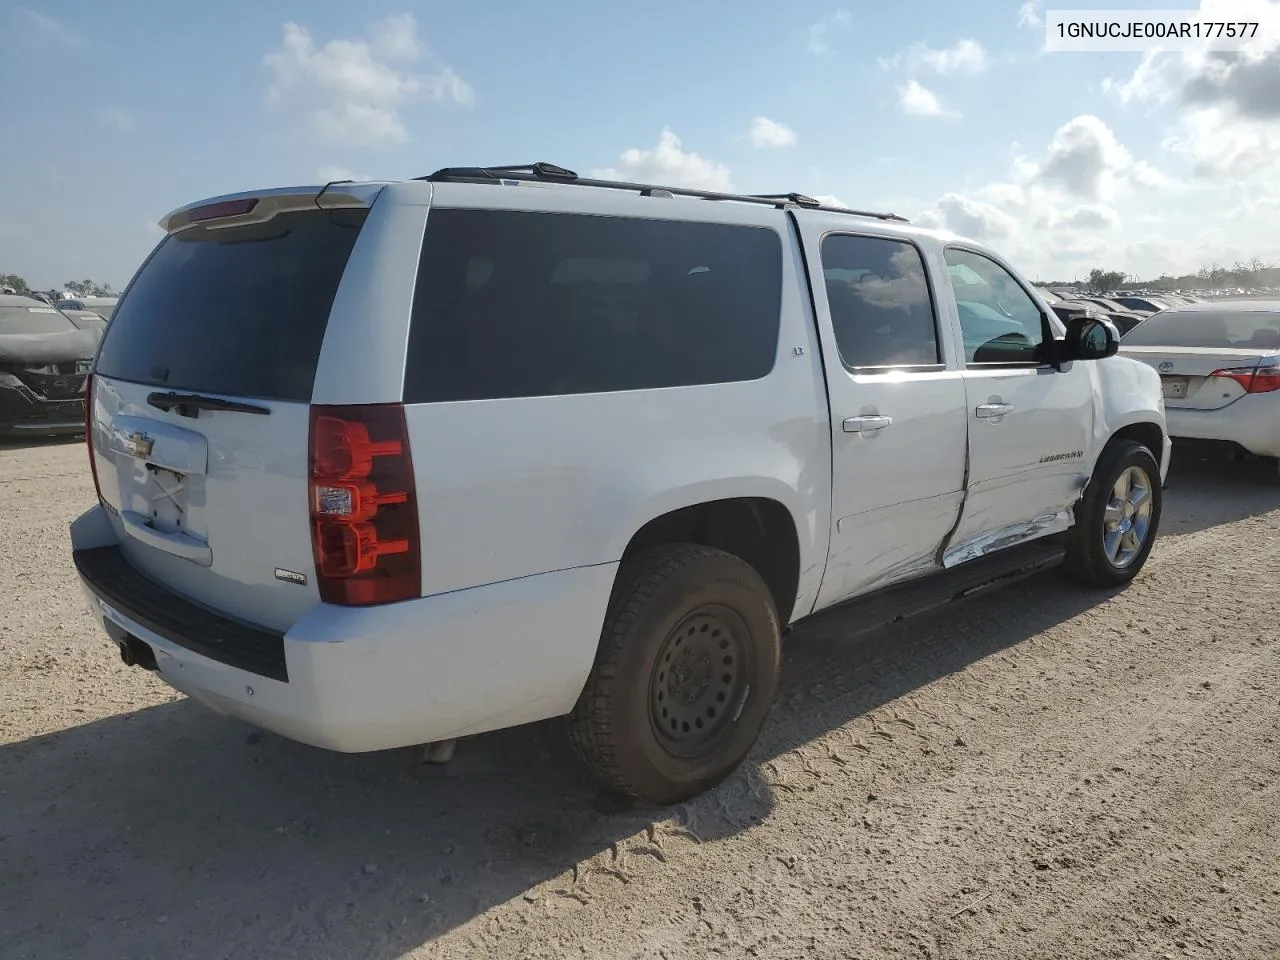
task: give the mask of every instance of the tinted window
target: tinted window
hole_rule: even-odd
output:
[[[69,319],[54,308],[41,305],[34,302],[32,306],[0,306],[0,335],[15,334],[27,334],[64,333],[76,329]]]
[[[302,402],[310,401],[317,362],[336,290],[367,210],[306,211],[283,213],[265,223],[216,229],[201,225],[164,238],[118,304],[106,332],[96,368],[102,376],[177,389]]]
[[[1280,311],[1229,311],[1171,310],[1154,315],[1132,329],[1124,338],[1124,345],[1193,348],[1231,348],[1269,350],[1280,350]]]
[[[830,235],[822,241],[821,254],[826,291],[836,342],[842,360],[848,367],[870,367],[937,364],[940,360],[933,308],[924,265],[918,250],[910,243],[882,238]]]
[[[429,214],[415,298],[404,395],[406,402],[435,402],[644,389],[748,380],[765,376],[773,367],[777,351],[781,298],[781,241],[774,231],[756,227],[552,213],[437,209]]]
[[[1148,311],[1153,311],[1165,309],[1167,305],[1144,298],[1136,297],[1119,297],[1115,300],[1122,306],[1129,309],[1134,309]]]
[[[1008,271],[991,259],[969,251],[947,248],[945,254],[949,277],[956,299],[963,336],[966,361],[972,364],[997,363],[1033,363],[1038,361],[1039,346],[1044,340],[1043,321],[1039,306]]]

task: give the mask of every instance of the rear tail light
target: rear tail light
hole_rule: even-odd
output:
[[[85,438],[96,495],[101,502],[102,496],[96,466],[96,458],[94,450],[94,412],[93,408],[94,380],[94,375],[90,372],[86,377],[84,382],[85,410]]]
[[[421,596],[420,539],[412,462],[403,407],[399,404],[336,407],[312,405],[310,415],[309,462],[309,495],[313,548],[321,600],[338,605],[359,606],[393,602]]]
[[[1280,390],[1280,367],[1274,366],[1262,366],[1245,368],[1228,368],[1214,371],[1210,377],[1230,379],[1240,384],[1247,393],[1257,394]]]

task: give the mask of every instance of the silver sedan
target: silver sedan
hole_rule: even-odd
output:
[[[1231,301],[1198,303],[1162,310],[1131,330],[1121,341],[1121,353],[1152,366],[1161,376],[1170,436],[1175,440],[1215,441],[1260,457],[1280,458],[1280,301]]]

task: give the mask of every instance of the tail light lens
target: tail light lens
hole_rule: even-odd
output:
[[[1241,385],[1247,393],[1257,394],[1280,390],[1280,367],[1274,366],[1261,366],[1245,368],[1228,368],[1215,371],[1209,376],[1219,378],[1232,379]]]
[[[313,405],[310,412],[309,493],[313,547],[319,593],[323,601],[348,607],[388,603],[421,596],[420,539],[412,462],[403,408],[400,404],[334,407]]]
[[[93,407],[94,385],[94,375],[91,373],[86,376],[83,389],[85,398],[85,439],[96,495],[101,502],[102,496],[96,466],[96,458],[94,450],[94,412]]]

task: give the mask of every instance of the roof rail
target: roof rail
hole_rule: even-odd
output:
[[[817,199],[799,193],[775,194],[740,194],[681,187],[585,178],[564,167],[546,162],[479,167],[447,167],[415,179],[434,182],[500,183],[504,181],[531,182],[543,181],[564,183],[587,187],[633,191],[645,196],[668,198],[677,196],[719,201],[735,201],[769,206],[779,209],[793,206],[901,222],[910,222],[905,218],[892,213],[877,213],[821,204]]]
[[[880,212],[866,211],[821,203],[818,199],[802,194],[793,192],[784,194],[766,194],[754,195],[767,200],[785,200],[797,206],[809,209],[817,209],[825,211],[845,213],[865,217],[909,223],[909,219],[890,212]]]

